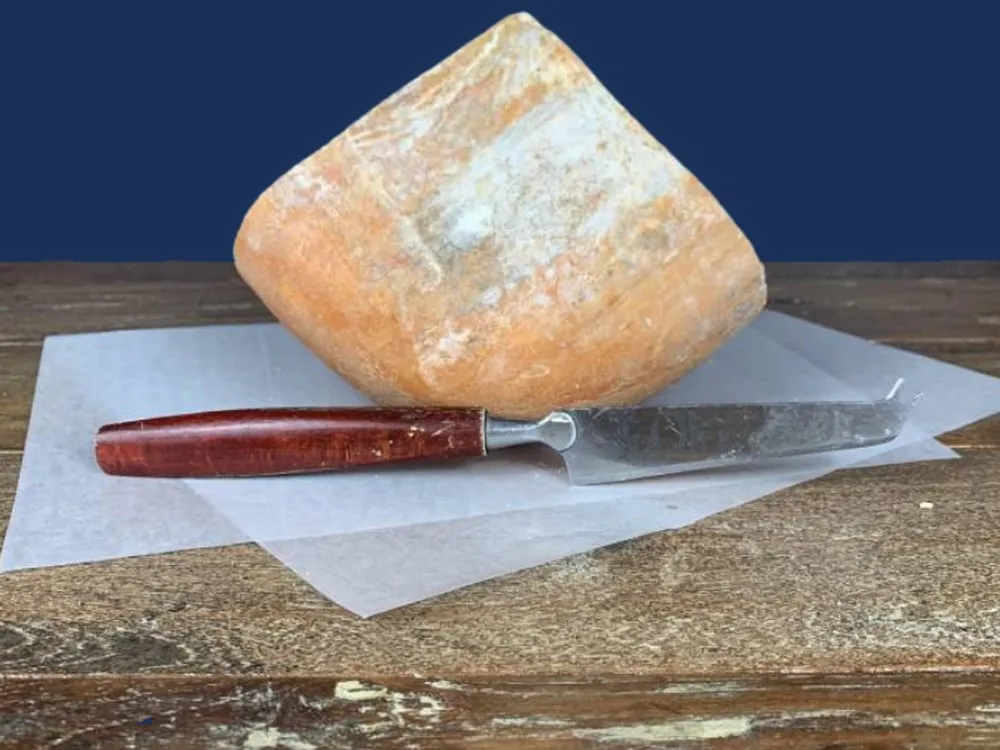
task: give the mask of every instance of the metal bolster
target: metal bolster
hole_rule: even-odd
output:
[[[577,436],[576,424],[572,416],[566,412],[556,411],[536,421],[512,420],[492,417],[487,414],[485,424],[485,443],[487,452],[506,448],[535,443],[542,443],[558,451],[565,451],[573,445]]]

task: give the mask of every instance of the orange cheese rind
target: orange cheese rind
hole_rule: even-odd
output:
[[[275,181],[250,208],[235,239],[234,258],[239,273],[275,316],[323,361],[378,404],[482,406],[501,416],[532,417],[563,406],[634,404],[683,377],[759,313],[767,300],[764,270],[748,240],[710,192],[624,108],[557,36],[522,12],[506,18],[388,98]]]

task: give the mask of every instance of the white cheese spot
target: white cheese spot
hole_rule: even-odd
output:
[[[494,307],[501,298],[502,296],[502,291],[496,287],[491,287],[482,294],[480,299],[483,305],[489,307]]]
[[[262,246],[260,239],[256,232],[250,231],[246,234],[246,244],[249,249],[254,252],[259,252]]]
[[[598,82],[566,96],[554,95],[528,112],[488,144],[484,144],[456,176],[443,184],[413,217],[413,225],[419,227],[426,254],[444,261],[490,237],[496,248],[496,259],[505,287],[511,288],[544,266],[547,279],[556,276],[552,263],[567,250],[586,252],[617,230],[624,214],[675,193],[686,170],[660,145],[629,125],[622,108]],[[622,245],[620,255],[651,251]]]
[[[453,361],[461,357],[463,352],[463,347],[471,335],[469,331],[450,331],[437,341],[432,351],[440,359],[446,361]]]
[[[271,187],[271,193],[274,200],[281,209],[287,210],[304,206],[313,203],[322,204],[330,210],[335,210],[335,199],[340,198],[340,191],[338,187],[315,169],[314,164],[307,160],[296,165]]]
[[[449,225],[446,235],[448,243],[458,250],[466,251],[475,248],[491,235],[493,231],[492,219],[494,214],[492,210],[487,204],[475,204],[458,207],[449,220]]]

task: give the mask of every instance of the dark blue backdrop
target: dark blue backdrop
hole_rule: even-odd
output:
[[[1000,60],[996,3],[809,2],[564,2],[366,3],[345,2],[4,3],[0,15],[0,53],[3,57],[3,224],[0,259],[138,260],[230,258],[231,243],[244,212],[270,182],[385,97],[510,12],[526,10],[564,39],[623,103],[712,190],[748,235],[765,261],[1000,258],[998,215]]]

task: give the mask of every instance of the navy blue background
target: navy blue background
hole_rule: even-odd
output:
[[[4,3],[0,13],[0,51],[3,67],[3,225],[0,260],[228,260],[241,216],[268,184],[388,95],[511,12],[527,10],[566,41],[626,107],[710,188],[744,230],[764,260],[903,260],[1000,258],[1000,187],[1000,49],[994,3],[804,2],[568,2],[364,3],[346,2]]]

